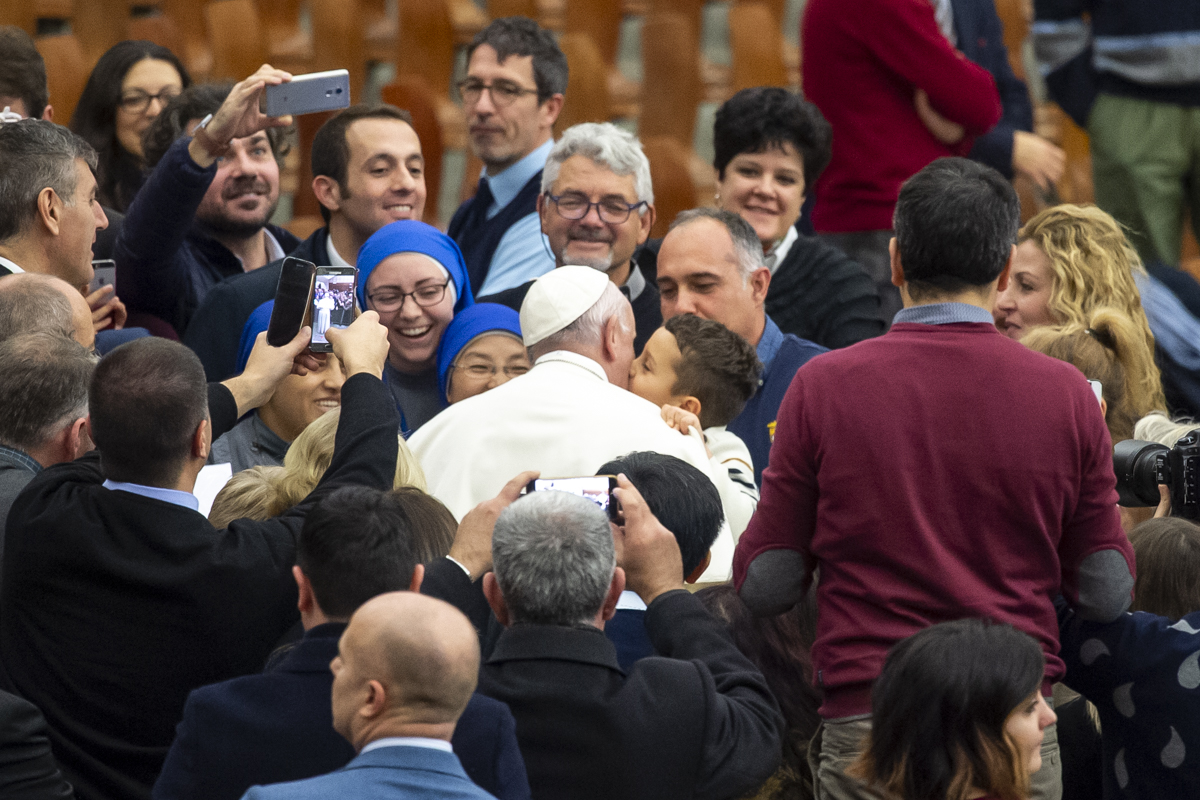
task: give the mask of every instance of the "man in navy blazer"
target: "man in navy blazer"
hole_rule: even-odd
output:
[[[416,800],[482,800],[494,797],[471,782],[451,748],[451,734],[476,685],[479,663],[479,644],[474,629],[464,615],[446,602],[411,592],[393,592],[373,598],[355,612],[339,643],[339,653],[330,666],[334,674],[332,705],[334,726],[360,754],[334,773],[300,781],[249,789],[244,800],[332,800],[350,797]]]
[[[354,747],[334,730],[330,699],[333,676],[329,669],[348,619],[362,603],[383,592],[419,588],[424,573],[408,543],[418,534],[405,510],[406,497],[354,487],[333,494],[312,510],[301,531],[294,574],[305,637],[260,674],[242,677],[198,689],[189,695],[177,734],[152,795],[157,800],[236,800],[252,785],[298,780],[338,770],[355,756]],[[503,800],[527,800],[531,794],[516,738],[514,718],[503,703],[480,695],[471,695],[450,742],[469,778]]]

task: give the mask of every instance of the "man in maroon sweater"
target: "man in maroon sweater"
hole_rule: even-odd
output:
[[[1019,204],[1011,186],[991,168],[961,158],[937,160],[903,185],[895,211],[895,236],[890,245],[892,276],[905,302],[889,334],[813,358],[798,371],[782,403],[758,509],[736,547],[733,578],[743,600],[758,613],[778,613],[802,598],[819,566],[817,638],[812,651],[816,680],[825,694],[814,771],[819,798],[875,797],[842,773],[861,750],[861,737],[869,730],[870,688],[891,645],[928,625],[964,617],[986,617],[1011,624],[1037,638],[1046,654],[1045,695],[1063,673],[1053,599],[1061,593],[1086,619],[1113,620],[1127,609],[1133,584],[1133,555],[1118,518],[1111,445],[1102,414],[1088,383],[1074,367],[1029,350],[996,331],[989,310],[1005,284],[1019,220]],[[1036,798],[1061,797],[1061,768],[1054,728],[1046,728],[1042,768],[1034,777]]]
[[[969,154],[975,139],[992,128],[1002,117],[1002,104],[992,74],[963,57],[941,31],[935,7],[948,6],[949,0],[808,0],[801,28],[801,43],[806,65],[803,76],[804,95],[819,108],[833,128],[832,159],[817,184],[813,223],[816,232],[867,268],[878,285],[884,322],[889,324],[901,301],[889,281],[887,247],[891,234],[892,213],[901,184],[938,157]]]

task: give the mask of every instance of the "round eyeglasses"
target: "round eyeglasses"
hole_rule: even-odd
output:
[[[182,92],[178,88],[171,87],[162,89],[159,93],[153,95],[141,90],[133,90],[121,96],[119,102],[120,108],[127,113],[136,114],[142,114],[147,110],[152,100],[159,100],[163,107]]]
[[[546,197],[553,202],[560,217],[570,220],[580,220],[587,216],[592,207],[596,207],[601,221],[610,224],[619,224],[625,222],[633,211],[647,205],[646,200],[631,204],[615,198],[607,198],[597,202],[592,202],[585,196],[578,194],[566,194],[557,196],[547,193]]]

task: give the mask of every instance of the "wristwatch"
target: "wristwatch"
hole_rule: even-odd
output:
[[[215,158],[220,158],[227,154],[231,148],[231,143],[227,142],[223,144],[216,141],[206,129],[212,120],[214,115],[210,113],[199,122],[195,127],[193,131],[193,138],[200,140],[201,144],[207,152]]]

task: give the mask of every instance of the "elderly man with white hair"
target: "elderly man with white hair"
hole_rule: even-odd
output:
[[[712,466],[697,432],[685,437],[665,424],[657,406],[627,391],[633,352],[633,314],[629,302],[603,272],[582,266],[563,266],[535,280],[520,311],[521,331],[535,365],[529,372],[495,388],[450,406],[415,433],[408,443],[424,468],[430,491],[460,519],[476,505],[494,497],[513,475],[535,469],[545,478],[593,475],[603,463],[633,451],[652,451],[679,457],[713,478]],[[709,579],[724,580],[729,572],[727,560],[721,574]],[[720,535],[729,539],[727,528]]]
[[[634,348],[638,354],[651,334],[663,323],[658,289],[648,282],[633,257],[637,248],[646,241],[656,218],[649,162],[635,136],[609,123],[584,123],[568,128],[550,151],[542,175],[542,193],[536,201],[542,229],[558,268],[567,265],[587,266],[605,273],[631,302],[636,326]],[[480,302],[496,302],[518,311],[533,282],[480,298]]]

